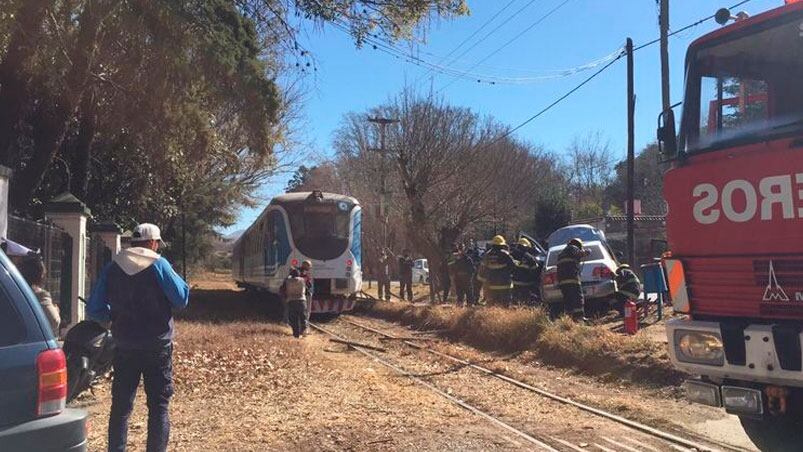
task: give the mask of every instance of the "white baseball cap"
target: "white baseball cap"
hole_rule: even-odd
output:
[[[148,223],[143,223],[138,225],[133,229],[131,242],[139,242],[151,240],[157,241],[163,243],[160,232],[160,228],[154,224]]]

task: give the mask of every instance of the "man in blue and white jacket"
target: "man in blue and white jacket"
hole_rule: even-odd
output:
[[[185,308],[188,303],[189,287],[173,269],[169,262],[156,252],[162,242],[159,227],[144,222],[133,230],[131,247],[120,252],[103,270],[90,297],[87,308],[90,318],[103,322],[111,321],[111,329],[117,348],[113,364],[112,404],[108,430],[108,451],[125,451],[129,419],[140,378],[144,380],[148,411],[148,425],[147,452],[166,451],[169,437],[168,403],[173,393],[172,364],[173,310]]]

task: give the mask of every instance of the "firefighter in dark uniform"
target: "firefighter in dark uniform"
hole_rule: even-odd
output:
[[[617,287],[617,291],[615,295],[617,299],[617,309],[622,305],[621,312],[623,313],[623,306],[625,301],[630,300],[637,301],[642,293],[642,285],[638,277],[628,264],[620,264],[615,273],[615,279]]]
[[[464,248],[461,244],[449,257],[448,265],[449,275],[452,287],[454,287],[457,298],[457,306],[463,306],[465,302],[471,304],[473,301],[473,284],[472,280],[474,273],[474,265],[470,258],[466,253]]]
[[[512,289],[512,273],[515,266],[514,260],[509,253],[507,244],[503,236],[497,235],[491,240],[491,248],[483,257],[480,266],[478,278],[483,283],[483,292],[485,297],[489,302],[497,305],[508,306],[511,304]]]
[[[536,290],[540,277],[540,265],[534,255],[534,248],[527,238],[521,236],[516,245],[511,248],[511,257],[514,259],[515,267],[512,274],[513,294],[513,300],[517,303],[527,305],[531,303],[531,297]]]
[[[563,299],[563,311],[567,313],[575,320],[583,320],[585,316],[584,311],[584,298],[580,276],[581,268],[581,260],[590,254],[589,250],[583,248],[583,244],[580,239],[574,238],[569,241],[566,247],[558,254],[557,269],[557,275],[558,283]]]

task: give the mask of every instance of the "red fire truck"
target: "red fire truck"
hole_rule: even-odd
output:
[[[678,135],[672,111],[661,113],[658,136],[664,156],[672,163],[666,174],[664,194],[669,208],[667,223],[670,253],[664,261],[674,309],[685,317],[667,323],[670,357],[677,367],[699,377],[685,382],[688,399],[737,413],[747,434],[763,450],[803,450],[803,250],[803,2],[792,2],[750,18],[741,13],[734,19],[727,10],[718,12],[718,21],[737,20],[694,41],[687,52],[685,97]]]

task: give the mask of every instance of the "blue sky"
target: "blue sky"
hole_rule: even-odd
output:
[[[552,14],[472,71],[506,77],[533,76],[551,70],[573,68],[608,55],[623,45],[629,35],[637,46],[658,37],[657,8],[655,0],[571,0],[559,7],[565,0],[516,0],[473,39],[481,38],[520,9],[524,9],[455,62],[448,62],[449,67],[465,71],[557,7]],[[300,137],[309,142],[313,153],[322,159],[331,154],[331,138],[345,113],[363,111],[393,97],[407,84],[418,81],[417,88],[439,90],[454,79],[448,75],[432,73],[417,65],[400,60],[368,46],[358,49],[350,37],[337,28],[326,26],[308,34],[302,43],[314,54],[318,70],[306,80],[308,92],[303,109],[304,119]],[[625,58],[544,115],[517,131],[517,136],[560,154],[576,135],[599,131],[609,140],[615,155],[623,159],[626,152]],[[449,103],[468,107],[512,126],[519,124],[592,74],[593,69],[567,77],[528,84],[488,84],[459,78],[440,92]],[[471,15],[449,20],[435,20],[426,33],[426,43],[411,46],[403,42],[396,45],[427,61],[438,62],[506,5],[511,0],[468,0]],[[635,53],[636,129],[636,150],[653,140],[661,100],[659,48],[657,44]],[[712,20],[669,38],[672,103],[682,100],[683,64],[686,46],[698,36],[719,26]],[[718,8],[734,4],[737,0],[675,0],[670,3],[670,29],[677,29],[714,13]],[[782,0],[753,0],[738,9],[753,15],[784,4]],[[260,190],[266,199],[282,192],[290,175],[280,175]],[[238,223],[226,231],[245,229],[263,208],[241,210]],[[456,56],[475,43],[471,41],[452,55]]]

